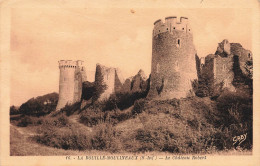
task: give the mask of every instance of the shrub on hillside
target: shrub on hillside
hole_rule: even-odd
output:
[[[247,138],[245,142],[241,145],[241,147],[249,149],[252,147],[252,127],[253,113],[252,96],[247,92],[243,90],[239,89],[238,88],[236,92],[225,91],[217,100],[217,109],[220,114],[221,118],[220,123],[223,125],[222,130],[229,131],[229,137],[231,137],[238,136],[243,134],[247,134]],[[230,141],[228,145],[227,146],[231,148],[234,144]]]
[[[95,134],[94,132],[92,139],[91,137],[92,148],[96,149],[97,150],[104,150],[114,152],[118,152],[121,148],[121,144],[120,140],[119,140],[116,132],[112,125],[105,123],[99,125],[94,128]]]
[[[49,126],[47,127],[41,131],[40,135],[35,136],[34,139],[39,143],[49,146],[57,148],[65,149],[80,150],[91,149],[91,144],[89,136],[88,136],[83,132],[76,128],[72,128],[63,130],[59,128],[56,127],[56,128]]]
[[[138,92],[130,93],[126,92],[128,93],[124,93],[112,94],[108,99],[101,101],[100,101],[93,103],[93,107],[101,109],[103,111],[109,111],[118,109],[123,110],[128,108],[134,105],[135,101],[140,100],[138,99],[145,98],[146,96],[146,92]]]
[[[67,117],[63,114],[61,114],[55,117],[46,116],[42,117],[38,117],[24,116],[19,119],[16,123],[17,123],[17,126],[24,127],[26,127],[30,125],[36,126],[40,125],[44,126],[48,125],[52,126],[61,127],[67,126],[69,125],[69,121]]]
[[[90,107],[86,109],[81,112],[80,117],[80,122],[90,127],[94,126],[105,121],[106,119],[105,113],[99,109],[98,108],[94,109]]]
[[[33,122],[32,118],[28,116],[25,116],[21,118],[18,123],[17,126],[23,127],[27,127],[28,125],[33,124]]]
[[[148,100],[144,99],[140,99],[136,101],[135,100],[134,106],[132,110],[132,114],[134,115],[142,113],[145,109],[146,107],[145,108],[146,104],[147,106]]]
[[[239,91],[239,90],[236,92],[225,91],[217,100],[217,106],[218,110],[222,115],[225,118],[223,122],[226,124],[235,122],[237,118],[233,117],[238,114],[239,114],[240,122],[248,122],[252,121],[252,99],[249,94],[248,94],[243,91]],[[238,112],[235,115],[234,113],[233,115],[234,111]]]
[[[147,94],[146,91],[141,91],[143,92],[126,93],[120,93],[116,95],[117,97],[117,101],[118,101],[117,105],[120,110],[122,110],[128,108],[134,104],[135,102],[136,101],[142,98],[145,98]]]
[[[61,109],[58,113],[58,114],[62,113],[66,113],[67,116],[69,116],[73,114],[75,112],[80,110],[80,107],[81,103],[80,102],[76,102],[76,103],[69,105],[67,105]],[[52,115],[54,116],[57,114]]]
[[[73,126],[65,127],[60,127],[54,126],[49,124],[44,126],[38,131],[39,135],[33,137],[39,143],[49,146],[62,149],[83,150],[90,149],[103,150],[112,152],[116,152],[120,150],[121,148],[121,143],[117,136],[117,134],[115,130],[112,126],[112,125],[105,123],[103,123],[98,125],[94,127],[93,133],[89,133],[86,131],[82,129],[76,127],[72,125]]]
[[[131,110],[123,111],[122,111],[118,109],[113,110],[104,112],[98,108],[95,109],[91,107],[89,107],[81,112],[80,117],[80,122],[90,127],[92,127],[101,123],[107,122],[108,123],[114,125],[120,122],[131,118],[132,116]]]
[[[122,111],[118,109],[112,111],[106,112],[106,121],[111,124],[114,125],[115,125],[120,122],[124,121],[133,117],[131,110]]]

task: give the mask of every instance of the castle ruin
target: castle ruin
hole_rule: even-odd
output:
[[[252,52],[243,48],[241,44],[237,43],[231,43],[226,39],[225,39],[220,43],[219,43],[216,51],[215,54],[210,54],[200,60],[201,64],[201,75],[205,74],[205,73],[212,76],[212,80],[214,85],[222,84],[223,88],[226,88],[232,91],[236,90],[235,89],[234,84],[236,84],[239,80],[237,79],[241,79],[241,75],[246,75],[246,62],[251,61],[252,59]]]
[[[68,104],[72,104],[80,101],[82,93],[82,82],[86,81],[86,73],[83,61],[79,60],[78,61],[66,60],[60,60],[59,63],[60,74],[59,83],[59,98],[56,110],[59,110]]]
[[[187,97],[193,95],[192,88],[192,81],[197,79],[197,74],[195,57],[196,53],[195,47],[193,43],[193,39],[192,30],[189,24],[188,18],[184,17],[180,17],[180,22],[178,22],[177,17],[166,17],[164,22],[160,20],[155,21],[154,26],[153,32],[152,49],[152,63],[151,72],[150,89],[148,94],[148,98],[155,98],[166,99]]]
[[[187,17],[180,17],[179,21],[176,17],[166,17],[165,21],[159,20],[155,21],[152,37],[152,55],[151,74],[148,80],[144,73],[141,69],[136,75],[125,80],[118,68],[112,68],[97,64],[96,67],[95,80],[93,83],[87,82],[85,70],[83,66],[83,61],[79,61],[63,60],[59,61],[60,74],[59,93],[59,98],[57,111],[67,104],[72,104],[81,100],[86,103],[87,101],[104,100],[108,99],[112,94],[144,92],[149,90],[147,98],[158,99],[162,100],[176,98],[186,98],[194,95],[193,85],[193,81],[198,80],[198,85],[204,94],[205,89],[211,89],[208,87],[223,83],[223,87],[234,91],[234,84],[242,80],[247,71],[246,67],[246,63],[252,59],[252,55],[251,51],[244,49],[240,43],[229,43],[226,39],[219,43],[215,54],[211,54],[203,58],[199,59],[197,55],[193,41],[192,30]],[[84,94],[82,96],[82,86],[85,82]],[[207,94],[210,95],[211,91]],[[206,87],[204,89],[204,83]]]
[[[101,91],[103,91],[98,98],[98,100],[103,100],[109,98],[111,94],[115,93],[120,92],[123,84],[125,80],[124,79],[122,75],[120,70],[117,68],[113,68],[104,66],[100,64],[97,64],[96,67],[95,80],[95,84],[97,88],[102,89]]]

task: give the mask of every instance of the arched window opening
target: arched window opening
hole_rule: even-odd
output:
[[[184,30],[184,28],[181,29]]]

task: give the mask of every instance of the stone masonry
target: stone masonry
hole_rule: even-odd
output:
[[[184,98],[189,96],[194,95],[192,88],[192,81],[197,79],[196,63],[195,58],[196,52],[195,47],[193,43],[193,39],[192,30],[186,17],[181,17],[179,23],[177,17],[166,17],[164,22],[161,20],[157,20],[154,24],[153,34],[152,51],[152,63],[151,72],[150,89],[148,94],[148,98],[170,99],[173,98]]]

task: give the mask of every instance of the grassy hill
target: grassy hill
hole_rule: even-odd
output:
[[[133,98],[130,94],[125,97],[119,96],[125,100],[118,101],[118,98],[110,98],[109,100],[94,104],[92,103],[81,109],[79,102],[74,105],[65,107],[59,114],[53,115],[47,115],[40,117],[27,116],[25,122],[27,127],[24,127],[25,131],[34,133],[26,137],[32,144],[44,147],[74,151],[101,151],[107,153],[151,153],[151,152],[183,154],[196,153],[224,153],[231,150],[237,149],[249,152],[252,148],[252,97],[243,91],[238,90],[235,92],[224,91],[215,101],[207,97],[202,98],[194,97],[183,99],[175,99],[160,101],[141,98],[137,100],[129,102],[126,97]],[[11,132],[11,151],[18,152],[15,147],[18,143],[13,141],[17,136],[15,132]],[[233,142],[233,137],[242,135],[246,133],[246,139],[241,142]],[[123,101],[127,102],[127,107],[118,107],[117,104],[123,105]],[[11,121],[15,126],[15,121]]]

